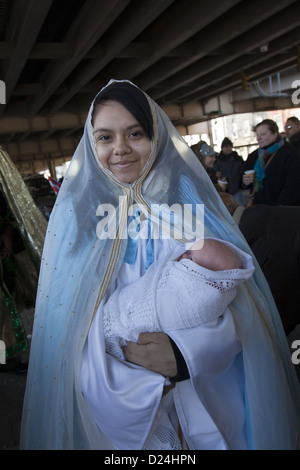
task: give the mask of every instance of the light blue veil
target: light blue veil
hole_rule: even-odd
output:
[[[111,445],[108,438],[100,431],[82,394],[79,381],[83,348],[97,307],[112,286],[122,263],[127,247],[127,237],[101,238],[96,231],[100,218],[96,209],[103,204],[116,208],[118,234],[126,233],[128,209],[134,202],[150,209],[156,204],[204,205],[204,235],[223,239],[251,254],[249,247],[218,195],[201,164],[160,107],[147,96],[154,121],[154,135],[151,154],[147,164],[136,182],[131,185],[121,183],[97,161],[95,150],[95,142],[91,123],[92,103],[81,139],[64,180],[48,225],[40,274],[26,392],[24,402],[21,438],[21,449],[109,449]],[[238,294],[232,306],[237,333],[243,346],[242,358],[245,377],[247,417],[249,436],[249,448],[295,448],[299,426],[299,386],[278,312],[265,279],[255,259],[254,277],[238,288]],[[211,416],[215,413],[210,407],[209,398],[201,396]]]

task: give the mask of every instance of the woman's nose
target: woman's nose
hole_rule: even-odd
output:
[[[120,137],[116,140],[114,148],[114,154],[117,155],[122,155],[130,152],[130,147],[126,141],[125,139]]]

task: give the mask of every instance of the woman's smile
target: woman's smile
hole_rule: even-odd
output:
[[[136,164],[136,160],[132,160],[134,161],[120,161],[113,163],[110,164],[117,166],[121,168],[126,168],[134,164],[135,162]]]

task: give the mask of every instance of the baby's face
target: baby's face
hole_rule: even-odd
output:
[[[189,259],[200,266],[202,259],[202,255],[201,250],[196,250],[192,249],[194,250],[187,250],[179,257],[178,261],[182,259]]]
[[[233,269],[242,269],[242,263],[237,253],[231,248],[225,244],[215,240],[207,239],[203,245],[203,240],[198,241],[193,245],[191,250],[186,250],[178,260],[187,259],[204,268],[215,271]]]

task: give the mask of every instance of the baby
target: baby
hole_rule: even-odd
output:
[[[121,347],[126,344],[126,340],[137,342],[140,333],[147,332],[161,331],[166,332],[179,329],[192,328],[216,319],[223,314],[236,295],[236,287],[245,280],[250,278],[254,270],[252,259],[249,255],[238,249],[229,243],[210,238],[206,238],[198,241],[178,257],[178,249],[167,257],[152,264],[140,279],[122,288],[117,289],[105,304],[103,318],[107,352],[121,359],[125,359]]]

